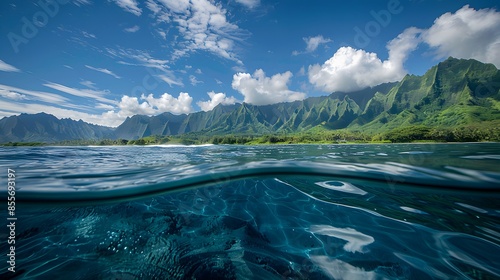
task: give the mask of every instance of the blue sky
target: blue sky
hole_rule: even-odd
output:
[[[496,1],[464,1],[386,0],[382,1],[254,0],[211,1],[207,0],[46,0],[22,1],[0,2],[0,117],[29,113],[47,112],[61,118],[70,118],[108,126],[117,126],[127,117],[136,114],[154,115],[166,112],[179,114],[211,109],[218,104],[231,104],[243,102],[259,105],[299,100],[312,96],[327,95],[334,91],[354,91],[386,82],[399,81],[407,74],[422,75],[427,69],[450,56],[475,59],[500,66],[500,12]]]

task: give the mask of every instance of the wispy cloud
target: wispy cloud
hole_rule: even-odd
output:
[[[108,92],[110,91],[102,91],[87,89],[78,89],[65,86],[60,84],[50,82],[42,85],[65,93],[80,97],[89,98],[99,101],[103,103],[112,104],[117,104],[117,102],[106,98],[102,96],[110,93]]]
[[[162,0],[160,4],[151,0],[147,2],[147,6],[155,15],[159,22],[167,22],[175,24],[181,36],[176,43],[176,48],[172,54],[172,58],[175,59],[186,56],[193,52],[201,50],[206,51],[218,56],[235,62],[239,64],[243,64],[235,51],[237,42],[241,42],[248,33],[240,29],[236,24],[229,22],[227,16],[227,12],[222,6],[207,0],[190,1],[168,0]],[[251,1],[244,1],[249,3]]]
[[[99,103],[98,104],[95,108],[100,109],[109,110],[113,110],[115,107],[111,105],[107,104]]]
[[[159,30],[157,30],[157,33],[161,36],[163,40],[166,40],[167,38],[167,36],[166,32]]]
[[[305,53],[311,53],[315,51],[322,44],[326,44],[330,42],[332,42],[332,40],[328,38],[324,38],[321,34],[317,36],[311,37],[304,37],[303,39],[306,44],[306,48],[304,52],[298,51],[294,51],[293,50],[292,55],[297,55]]]
[[[54,105],[47,105],[38,103],[20,102],[12,102],[0,100],[0,108],[9,108],[0,111],[0,115],[7,116],[24,113],[34,114],[42,112],[50,113],[58,118],[70,118],[74,120],[82,120],[89,123],[106,126],[115,127],[119,125],[123,122],[124,118],[113,118],[108,113],[96,114],[91,114],[76,110],[61,108]],[[82,108],[79,105],[78,109]]]
[[[332,42],[332,40],[328,38],[325,38],[321,35],[320,35],[313,37],[303,38],[307,45],[306,47],[306,51],[308,52],[312,52],[316,50],[320,44],[325,44],[331,42]]]
[[[19,69],[11,65],[6,63],[2,60],[0,60],[0,71],[11,72],[22,72]]]
[[[125,28],[124,31],[130,33],[134,33],[140,30],[140,27],[138,25],[134,25],[136,26],[133,26],[129,28]]]
[[[169,65],[168,67],[169,60],[159,59],[152,57],[148,52],[140,50],[134,50],[130,49],[126,50],[124,49],[120,49],[116,50],[107,48],[107,52],[111,55],[115,57],[124,59],[133,60],[135,63],[125,62],[119,62],[122,64],[129,65],[142,66],[150,68],[154,68],[163,71],[169,71]]]
[[[203,83],[203,81],[201,81],[197,80],[197,79],[194,75],[190,75],[189,77],[190,83],[194,86],[195,86],[200,83]]]
[[[160,5],[153,0],[148,0],[146,4],[147,8],[152,11],[155,15],[162,11]]]
[[[140,66],[145,67],[149,69],[150,74],[159,80],[166,82],[171,87],[175,85],[180,86],[184,86],[182,80],[175,75],[174,71],[171,70],[169,66],[169,60],[160,59],[152,57],[148,52],[139,50],[127,50],[121,49],[117,50],[111,49],[107,49],[108,53],[113,56],[119,58],[133,61],[133,63],[124,61],[118,62],[121,64],[135,66]]]
[[[184,86],[185,85],[181,81],[174,77],[167,75],[158,75],[159,78],[165,82],[171,87],[174,85],[180,86]]]
[[[112,76],[118,79],[120,79],[122,78],[111,71],[107,69],[102,68],[98,68],[87,65],[84,66],[88,68],[89,68],[89,69],[104,73]]]
[[[97,39],[95,38],[97,37],[93,34],[85,31],[82,31],[83,36],[87,38]]]
[[[115,3],[120,7],[126,11],[131,13],[137,16],[140,16],[142,13],[142,9],[139,8],[136,0],[114,0]]]
[[[252,9],[260,5],[260,0],[237,0],[235,1],[245,6],[250,9]]]
[[[0,96],[6,98],[14,100],[20,100],[27,99],[26,95],[21,94],[16,92],[3,89],[0,89]]]
[[[79,83],[89,88],[96,89],[96,84],[88,80],[83,80],[85,81],[82,81]]]
[[[59,95],[47,92],[39,91],[35,91],[23,89],[6,85],[0,84],[0,90],[2,90],[8,92],[14,92],[16,93],[25,95],[27,99],[49,103],[58,104],[62,106],[67,106],[69,99]]]
[[[73,0],[73,3],[78,6],[87,5],[89,5],[93,3],[89,0]]]

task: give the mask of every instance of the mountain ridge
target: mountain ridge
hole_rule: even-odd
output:
[[[115,128],[104,127],[67,119],[59,120],[51,115],[29,115],[11,116],[0,120],[0,142],[15,141],[23,142],[30,141],[53,141],[85,139],[123,139],[132,140],[154,135],[167,136],[195,133],[207,135],[241,134],[250,135],[302,132],[319,129],[326,130],[346,129],[353,131],[362,131],[373,134],[413,125],[424,125],[434,127],[451,127],[486,122],[500,122],[500,72],[493,64],[487,64],[471,59],[456,59],[451,57],[432,67],[423,76],[407,75],[399,82],[387,83],[368,88],[351,93],[335,92],[327,96],[311,97],[298,101],[259,106],[246,103],[230,105],[218,105],[208,112],[203,111],[180,115],[165,113],[154,116],[135,115],[126,119],[122,124]],[[28,116],[35,116],[29,125]]]
[[[0,120],[0,143],[13,142],[54,142],[67,140],[84,139],[89,139],[94,140],[113,137],[113,129],[108,127],[91,124],[85,122],[81,120],[77,121],[67,118],[59,119],[52,115],[43,112],[35,114],[23,114],[16,116],[5,117]]]

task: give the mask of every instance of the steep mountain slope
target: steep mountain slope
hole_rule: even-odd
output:
[[[150,117],[142,115],[136,115],[128,118],[115,130],[113,138],[127,139],[131,140],[153,135],[173,135],[178,134],[180,128],[187,116],[188,115],[174,115],[170,113],[164,113],[159,115]]]
[[[375,134],[416,125],[424,125],[428,127],[447,128],[469,125],[496,126],[500,125],[500,72],[493,64],[486,64],[473,60],[449,58],[430,69],[423,76],[407,75],[399,82],[385,84],[351,93],[336,92],[328,96],[314,97],[299,101],[260,106],[245,103],[226,106],[220,104],[210,111],[179,115],[165,113],[152,117],[136,115],[128,118],[115,129],[98,126],[68,119],[59,120],[52,115],[44,114],[13,116],[0,120],[0,142],[17,141],[38,141],[49,142],[78,139],[87,139],[118,138],[131,140],[153,135],[178,135],[188,133],[196,133],[208,135],[239,134],[250,134],[254,135],[287,132],[300,132],[318,128],[322,130],[345,129]]]
[[[51,142],[67,140],[90,139],[100,139],[113,137],[113,129],[106,127],[89,124],[80,120],[76,121],[69,119],[58,119],[52,115],[44,113],[32,114],[22,114],[18,116],[7,117],[0,120],[0,143],[13,142]]]
[[[433,67],[422,76],[407,75],[402,81],[397,84],[386,94],[378,93],[370,100],[360,117],[350,124],[351,129],[363,129],[367,131],[382,131],[413,124],[422,124],[436,127],[466,125],[488,121],[500,120],[500,72],[493,64],[484,64],[475,60],[469,60],[449,58]]]
[[[304,100],[287,103],[281,103],[270,105],[258,106],[245,103],[228,106],[219,105],[211,111],[205,112],[198,112],[187,115],[176,116],[168,114],[162,114],[163,121],[156,121],[158,117],[135,116],[127,119],[117,129],[116,137],[127,139],[135,139],[151,135],[177,135],[192,132],[198,132],[211,135],[220,134],[260,134],[284,131],[289,132],[305,131],[319,125],[324,125],[330,129],[344,128],[356,118],[362,111],[358,105],[347,96],[342,99],[327,97],[312,97]]]

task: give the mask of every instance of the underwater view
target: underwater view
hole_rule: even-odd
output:
[[[444,0],[440,1],[390,0],[380,1],[198,0],[4,0],[0,2],[0,180],[1,191],[0,279],[41,280],[218,279],[416,279],[500,279],[500,0]]]
[[[500,143],[464,143],[460,144],[398,144],[282,145],[243,146],[235,145],[167,146],[0,147],[1,183],[10,187],[2,214],[8,230],[1,230],[0,252],[8,252],[2,264],[1,279],[500,279]]]

